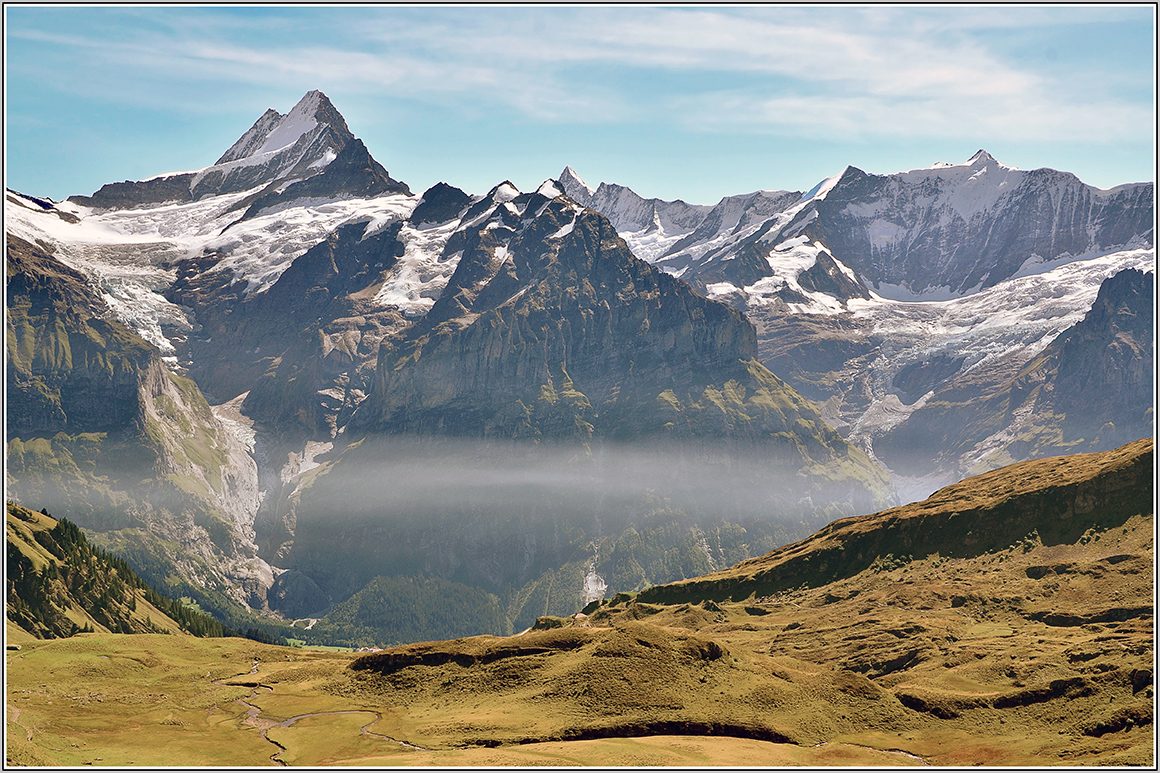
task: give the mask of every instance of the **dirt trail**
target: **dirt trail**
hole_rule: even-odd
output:
[[[19,718],[22,710],[10,704],[6,704],[7,708],[11,713],[11,722],[24,730],[26,734],[26,740],[31,741],[33,734],[31,729],[19,723]]]
[[[841,742],[822,742],[810,748],[818,748],[831,745],[836,746],[845,746],[881,752],[887,754],[896,754],[920,762],[922,766],[930,766],[930,763],[920,756],[904,750],[898,749],[880,749],[876,747],[860,744],[856,744]]]

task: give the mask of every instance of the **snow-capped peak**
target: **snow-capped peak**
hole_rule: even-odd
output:
[[[980,149],[967,161],[965,165],[974,167],[975,166],[981,166],[996,161],[993,156],[983,149]]]
[[[848,166],[844,170],[836,175],[824,179],[815,186],[809,191],[802,195],[801,201],[804,202],[816,199],[824,199],[826,195],[834,188],[841,179],[852,167]]]
[[[586,183],[571,166],[566,166],[559,176],[558,181],[564,192],[576,202],[584,206],[590,205],[597,190]]]
[[[596,189],[587,184],[569,164],[560,174],[559,181],[568,189],[570,183],[584,190],[591,196],[595,194]]]
[[[564,194],[554,180],[547,180],[537,189],[536,193],[550,199],[553,199]]]
[[[495,187],[490,194],[491,199],[496,203],[505,203],[513,200],[520,195],[520,191],[509,181],[505,181]]]
[[[323,94],[318,91],[311,91],[280,121],[273,128],[266,138],[264,143],[255,153],[260,154],[276,151],[293,144],[303,135],[312,130],[318,125],[316,114]]]
[[[317,90],[311,90],[285,116],[269,108],[259,119],[214,165],[218,165],[275,152],[293,145],[304,135],[314,130],[319,124],[319,113],[324,104],[330,104],[326,95]]]

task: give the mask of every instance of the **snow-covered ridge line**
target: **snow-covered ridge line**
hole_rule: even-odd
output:
[[[1070,260],[1152,245],[1151,183],[1122,185],[1104,192],[1086,185],[1072,174],[1048,169],[1025,171],[1000,162],[982,149],[962,164],[943,164],[887,175],[869,174],[850,165],[775,212],[759,217],[756,208],[735,221],[715,209],[696,230],[658,250],[654,246],[659,240],[653,231],[618,226],[618,232],[639,256],[692,283],[705,282],[709,292],[735,301],[757,275],[771,273],[758,285],[757,302],[783,288],[797,290],[777,266],[779,252],[803,257],[793,239],[807,234],[837,259],[845,278],[884,297],[905,301],[945,300],[969,295],[1006,278],[1048,269],[1036,264],[1061,265]],[[611,216],[606,204],[593,201],[590,205]],[[1010,258],[1021,252],[1027,256],[1021,265]]]
[[[174,346],[163,336],[162,329],[188,330],[191,324],[182,311],[160,294],[177,278],[173,265],[183,259],[214,253],[224,256],[217,268],[233,271],[236,282],[244,283],[244,294],[260,293],[273,285],[292,261],[346,222],[366,220],[379,226],[409,216],[419,197],[394,194],[368,199],[308,199],[238,222],[233,205],[261,188],[182,203],[169,203],[129,210],[98,212],[67,202],[45,209],[36,205],[6,207],[6,229],[29,242],[46,242],[60,261],[86,274],[105,297],[114,315],[167,354]]]
[[[198,169],[179,171],[171,171],[158,174],[138,180],[137,182],[147,182],[181,176],[188,175],[196,175],[206,170],[209,167],[203,167]]]

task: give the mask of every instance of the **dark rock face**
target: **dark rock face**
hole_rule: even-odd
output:
[[[7,437],[50,436],[60,431],[71,433],[116,430],[142,423],[140,391],[156,387],[161,368],[158,351],[120,323],[98,316],[107,312],[104,302],[88,286],[84,277],[36,246],[9,234],[7,238],[6,284],[7,320]]]
[[[799,274],[796,280],[803,288],[811,292],[822,292],[842,300],[853,298],[869,299],[871,295],[862,284],[849,276],[839,268],[830,254],[824,250],[819,253],[814,265]]]
[[[666,385],[716,366],[734,368],[736,362],[754,356],[753,332],[734,311],[699,300],[675,281],[632,259],[606,220],[590,212],[577,213],[562,202],[526,195],[515,203],[529,213],[545,207],[540,216],[523,225],[514,209],[501,205],[490,219],[465,234],[464,256],[442,296],[424,319],[380,359],[379,386],[371,400],[379,418],[374,425],[390,431],[431,431],[470,435],[511,434],[530,419],[526,407],[534,405],[542,387],[565,390],[580,423],[562,429],[584,433],[600,408],[615,410],[616,397],[628,400],[642,373],[651,378],[658,367],[667,372]],[[575,218],[572,233],[552,245],[545,240]],[[715,324],[692,329],[689,308]]]
[[[1155,429],[1151,401],[1154,391],[1155,370],[1153,313],[1155,309],[1154,275],[1127,269],[1104,281],[1091,309],[1082,321],[1060,335],[1048,348],[1057,360],[1053,399],[1056,411],[1067,416],[1067,435],[1086,438],[1101,450],[1148,434]]]
[[[189,189],[195,176],[192,172],[144,181],[127,181],[105,184],[91,196],[71,196],[68,200],[75,203],[100,209],[127,209],[139,206],[172,202],[184,202],[193,200]]]
[[[915,177],[913,172],[884,176],[867,174],[851,167],[813,208],[818,214],[800,231],[825,244],[837,258],[874,284],[904,285],[917,292],[942,286],[959,295],[977,287],[988,288],[1013,275],[1034,254],[1045,260],[1128,244],[1134,239],[1153,242],[1153,184],[1129,184],[1105,192],[1084,184],[1073,175],[1044,168],[1024,173],[1003,169],[992,157],[981,151],[969,164],[975,175],[966,182],[932,173]],[[1009,177],[1009,187],[994,183],[992,193],[975,190],[989,184],[989,177]],[[986,207],[973,202],[970,196],[994,199]]]
[[[167,299],[194,309],[202,330],[187,343],[195,379],[223,400],[252,389],[247,408],[256,411],[262,419],[277,424],[288,421],[316,432],[326,423],[317,392],[341,382],[342,391],[367,390],[379,339],[402,322],[395,310],[376,308],[368,301],[402,251],[397,236],[401,224],[396,222],[366,237],[367,222],[346,223],[293,262],[268,291],[241,297],[229,271],[214,271],[215,257],[195,259],[178,264],[178,279],[166,293]],[[290,387],[289,391],[276,389],[278,383]]]
[[[213,165],[199,172],[105,185],[90,197],[76,196],[69,198],[76,203],[101,209],[117,209],[166,202],[196,201],[206,197],[261,188],[233,206],[245,210],[244,218],[268,208],[304,197],[368,197],[389,193],[410,193],[406,185],[393,179],[370,155],[363,143],[352,135],[341,115],[321,91],[310,91],[285,117],[270,109]]]
[[[471,204],[472,198],[460,189],[441,182],[436,184],[423,193],[421,200],[412,212],[411,221],[415,225],[443,223],[455,219]]]
[[[299,572],[291,570],[279,574],[267,594],[270,608],[275,610],[290,618],[299,618],[314,614],[321,614],[328,608],[329,602],[325,594],[311,578]]]
[[[904,404],[912,404],[923,395],[942,384],[959,373],[965,359],[961,357],[954,358],[943,355],[936,355],[926,360],[909,364],[900,369],[892,380],[893,386],[902,392]]]

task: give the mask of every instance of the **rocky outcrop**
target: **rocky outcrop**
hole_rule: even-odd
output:
[[[271,608],[290,618],[301,618],[311,614],[323,613],[330,605],[326,596],[310,578],[302,573],[290,570],[280,574],[268,592],[269,604]]]
[[[472,197],[456,187],[441,182],[436,184],[423,193],[420,201],[412,212],[410,220],[414,225],[434,224],[443,223],[456,219],[473,201]]]
[[[813,265],[797,275],[797,283],[806,291],[824,293],[838,299],[847,300],[854,298],[869,299],[871,296],[868,290],[858,281],[850,276],[838,266],[833,257],[826,250],[820,250]]]

